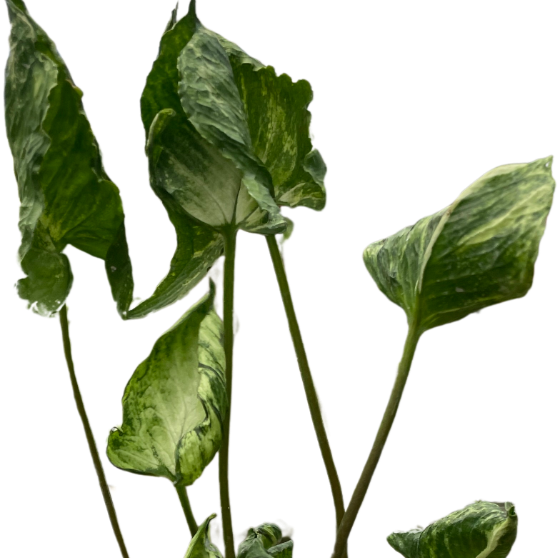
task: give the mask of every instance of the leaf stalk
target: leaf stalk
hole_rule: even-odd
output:
[[[234,279],[237,229],[231,227],[223,232],[225,254],[224,277],[224,340],[226,367],[226,388],[229,406],[229,410],[224,418],[223,435],[219,455],[219,476],[221,509],[225,550],[225,558],[235,558],[235,551],[230,502],[228,471],[230,430],[230,421],[232,401],[233,359],[234,332],[233,328],[234,310]]]
[[[422,332],[418,326],[418,319],[415,319],[410,325],[398,371],[388,404],[367,461],[360,477],[338,531],[332,558],[342,558],[347,542],[355,521],[365,497],[375,470],[380,458],[394,421],[407,380],[418,341]]]
[[[186,486],[180,486],[174,485],[183,510],[189,529],[191,536],[194,537],[198,530],[198,526],[194,516],[192,510],[187,492]]]
[[[106,507],[109,516],[113,531],[118,543],[123,558],[129,558],[112,499],[92,431],[84,405],[79,386],[77,380],[72,355],[67,306],[64,304],[59,313],[63,341],[64,351],[71,382],[77,409],[82,422],[90,452]]]
[[[318,397],[309,365],[298,322],[282,257],[275,236],[269,234],[266,239],[273,264],[283,303],[288,322],[290,332],[295,351],[312,421],[331,488],[335,507],[337,528],[339,528],[345,512],[341,485],[332,454],[321,411]]]

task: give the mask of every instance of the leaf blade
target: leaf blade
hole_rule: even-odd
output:
[[[524,296],[531,287],[538,250],[552,202],[555,185],[551,172],[551,158],[544,158],[532,163],[499,167],[485,174],[462,193],[451,206],[382,241],[371,244],[364,252],[365,264],[380,289],[389,298],[404,309],[410,322],[417,318],[420,322],[422,331],[461,319],[471,313],[491,305]]]
[[[39,314],[50,315],[62,307],[71,287],[71,272],[69,260],[61,253],[67,245],[71,245],[95,257],[107,260],[107,254],[112,253],[111,266],[119,269],[118,277],[107,274],[119,313],[124,314],[130,301],[133,283],[124,230],[124,214],[118,188],[110,181],[103,168],[100,150],[84,111],[81,92],[74,84],[68,69],[50,38],[32,18],[21,0],[6,0],[11,22],[10,55],[7,63],[5,88],[7,133],[13,156],[21,203],[20,226],[22,241],[19,254],[22,268],[29,276],[18,285],[19,292]],[[46,261],[49,271],[48,276],[40,270]]]
[[[211,290],[156,342],[148,358],[138,366],[126,388],[123,399],[123,422],[121,427],[111,430],[106,454],[116,467],[135,473],[168,478],[176,485],[185,486],[192,484],[201,474],[217,452],[221,441],[223,418],[228,406],[225,389],[223,336],[222,323],[213,309],[214,289],[212,284]]]

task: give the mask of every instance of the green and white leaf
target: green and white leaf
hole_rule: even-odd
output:
[[[156,342],[150,355],[135,371],[126,388],[123,399],[123,422],[121,427],[113,429],[109,437],[107,455],[115,467],[141,474],[165,477],[178,486],[190,485],[199,477],[218,451],[222,439],[223,420],[228,408],[225,384],[225,363],[222,322],[213,309],[214,287],[212,283],[210,291]]]
[[[305,206],[320,210],[325,204],[324,179],[326,168],[320,155],[311,145],[309,129],[310,115],[307,108],[312,98],[311,86],[305,81],[293,83],[287,75],[276,76],[273,68],[264,66],[231,42],[203,27],[196,16],[195,4],[192,0],[187,16],[177,21],[175,9],[161,40],[158,56],[154,63],[141,98],[141,112],[146,135],[152,189],[164,204],[177,235],[177,248],[168,274],[150,298],[128,312],[127,318],[141,317],[183,297],[202,279],[223,251],[223,242],[218,230],[231,226],[263,234],[280,232],[288,228],[288,222],[279,213],[278,205]]]
[[[508,556],[516,539],[518,520],[513,504],[507,503],[497,503],[478,501],[431,524],[425,529],[416,529],[406,532],[393,533],[387,539],[389,544],[406,558],[504,558]]]
[[[288,540],[281,543],[282,533],[279,527],[274,524],[263,524],[258,527],[249,530],[245,540],[240,544],[238,552],[238,558],[267,558],[271,557],[280,558],[292,558],[293,546],[293,540]]]
[[[184,558],[222,558],[222,555],[218,549],[211,542],[209,534],[209,522],[217,516],[213,514],[205,520],[203,524],[199,527],[197,532],[192,539]]]
[[[133,282],[124,229],[124,214],[118,189],[110,180],[103,169],[100,151],[82,106],[82,93],[74,84],[69,71],[52,41],[30,16],[22,0],[6,0],[11,24],[10,53],[6,68],[5,105],[7,135],[13,156],[21,203],[19,228],[23,237],[19,253],[22,268],[27,276],[18,283],[19,294],[41,315],[51,315],[63,305],[72,285],[72,275],[69,260],[62,252],[67,245],[71,245],[91,255],[104,260],[113,295],[120,313],[125,313],[132,299]]]
[[[384,240],[371,244],[364,252],[365,264],[381,291],[391,300],[405,310],[409,323],[414,323],[420,332],[455,321],[491,305],[524,296],[532,285],[535,263],[553,197],[555,183],[551,173],[551,157],[527,164],[505,165],[488,172],[469,187],[447,208]]]

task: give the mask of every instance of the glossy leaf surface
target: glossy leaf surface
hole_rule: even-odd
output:
[[[324,177],[326,168],[321,157],[312,147],[309,134],[310,114],[307,109],[312,97],[310,86],[304,81],[293,83],[287,75],[276,76],[272,67],[265,67],[232,43],[203,27],[198,19],[192,1],[188,14],[178,22],[175,10],[161,40],[159,54],[148,77],[141,101],[142,117],[146,134],[152,188],[162,201],[177,232],[177,249],[169,272],[152,297],[130,312],[129,317],[138,317],[181,298],[202,278],[223,250],[222,240],[217,230],[227,225],[261,233],[280,232],[287,226],[278,209],[277,205],[304,206],[320,209],[325,205]]]
[[[468,188],[447,208],[384,240],[371,244],[364,252],[365,264],[381,291],[391,300],[405,310],[409,323],[415,322],[421,331],[452,322],[491,305],[524,296],[532,285],[535,262],[551,205],[555,186],[551,171],[551,157],[526,164],[501,166],[485,174]]]
[[[18,283],[19,294],[40,314],[51,315],[63,305],[72,285],[72,275],[68,258],[62,252],[67,245],[71,245],[91,255],[104,260],[113,295],[120,313],[125,313],[131,301],[133,284],[124,228],[124,214],[118,189],[110,180],[103,169],[100,151],[82,106],[82,93],[74,84],[70,74],[54,44],[32,18],[21,0],[6,0],[11,23],[10,52],[6,70],[5,105],[7,134],[13,156],[21,203],[19,225],[23,239],[19,253],[22,268],[27,276]]]
[[[210,293],[203,298],[156,342],[150,355],[136,370],[126,388],[123,399],[123,425],[112,430],[109,437],[107,453],[110,460],[116,467],[140,474],[165,477],[177,485],[190,485],[200,476],[219,448],[222,435],[222,422],[228,407],[226,396],[224,371],[225,363],[222,322],[213,309],[214,287],[212,283]]]
[[[389,544],[406,558],[505,558],[510,552],[516,538],[518,519],[512,503],[496,503],[479,501],[438,521],[434,522],[425,529],[415,529],[408,532],[394,533],[388,537]]]
[[[184,558],[222,558],[222,555],[218,549],[211,542],[209,534],[209,527],[210,521],[216,517],[214,514],[204,521],[191,541]]]

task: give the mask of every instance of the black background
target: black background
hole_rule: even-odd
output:
[[[311,362],[330,421],[331,440],[348,498],[362,467],[388,395],[406,331],[404,314],[380,295],[359,260],[364,246],[448,204],[463,188],[488,169],[506,162],[528,161],[557,151],[546,130],[544,86],[534,89],[506,73],[507,56],[495,45],[476,53],[441,29],[416,30],[410,13],[400,25],[390,23],[396,14],[377,14],[373,20],[316,7],[313,1],[290,5],[201,1],[199,13],[204,23],[242,45],[250,53],[297,78],[308,77],[315,89],[313,133],[328,164],[329,205],[323,213],[285,211],[298,223],[294,237],[287,245],[287,266]],[[544,390],[549,372],[548,348],[556,309],[553,269],[556,233],[551,225],[537,269],[536,286],[525,300],[509,303],[426,334],[420,346],[400,414],[351,540],[351,557],[393,555],[383,539],[391,530],[429,521],[477,498],[515,500],[528,517],[547,481],[545,439],[550,433],[550,390]],[[311,426],[264,240],[241,232],[239,237],[236,305],[242,326],[237,339],[231,461],[235,530],[280,517],[296,528],[297,556],[328,557],[331,543],[333,516],[328,486]],[[138,98],[173,3],[90,2],[81,14],[74,2],[28,2],[34,16],[56,40],[85,96],[86,109],[103,148],[107,170],[123,192],[138,294],[146,298],[165,271],[174,247],[174,234],[161,206],[148,188]],[[7,310],[12,329],[7,336],[14,359],[7,388],[17,402],[3,442],[17,486],[17,508],[30,533],[40,525],[43,536],[33,543],[38,550],[57,549],[60,554],[118,556],[71,397],[55,320],[43,320],[23,310],[23,303],[13,296]],[[100,262],[69,248],[77,280],[70,299],[75,360],[82,390],[101,448],[109,427],[120,420],[119,400],[125,381],[156,339],[205,290],[205,283],[187,300],[140,322],[121,323],[114,310]],[[189,537],[172,486],[162,479],[143,478],[117,471],[105,460],[109,481],[119,486],[116,502],[131,556],[178,556],[183,554]],[[218,507],[216,461],[190,492],[199,522]],[[16,188],[7,207],[12,236],[4,244],[5,262],[18,245]],[[20,274],[13,264],[4,283],[4,296]],[[533,46],[533,72],[540,66]],[[5,150],[3,168],[12,165]]]

